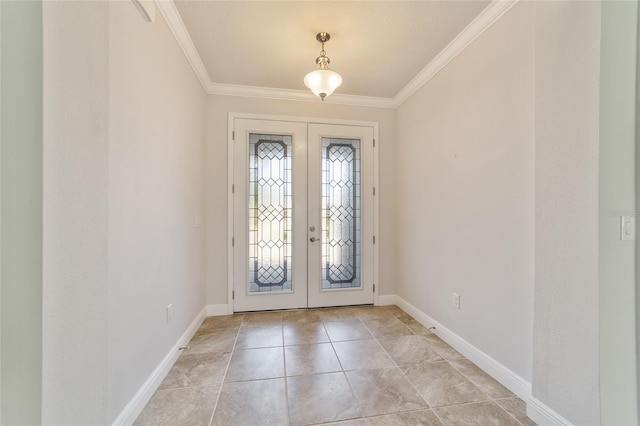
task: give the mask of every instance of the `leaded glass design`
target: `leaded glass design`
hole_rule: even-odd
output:
[[[361,212],[361,161],[360,140],[352,139],[322,138],[322,242],[322,289],[356,288],[361,286],[360,256]]]
[[[292,136],[285,135],[250,134],[249,145],[249,292],[290,292],[292,288],[292,166]]]

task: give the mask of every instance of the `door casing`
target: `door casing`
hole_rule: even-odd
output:
[[[227,166],[228,170],[227,181],[227,191],[228,195],[227,204],[228,209],[227,220],[228,233],[227,238],[227,274],[228,282],[227,313],[231,315],[234,311],[234,230],[234,190],[233,186],[234,176],[234,120],[239,119],[244,119],[274,121],[286,121],[311,124],[346,125],[369,127],[373,129],[374,140],[373,161],[373,177],[375,192],[373,207],[374,211],[374,221],[373,228],[376,241],[373,247],[373,259],[374,305],[378,305],[379,299],[379,248],[379,155],[378,122],[330,119],[320,118],[240,113],[228,113],[228,153]]]

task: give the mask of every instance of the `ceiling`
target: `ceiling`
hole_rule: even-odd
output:
[[[395,96],[439,54],[491,2],[486,0],[368,1],[237,1],[174,0],[176,8],[213,83],[307,91],[302,81],[305,74],[316,68],[315,61],[321,47],[314,37],[320,31],[329,32],[332,38],[325,46],[333,70],[342,75],[343,83],[336,93],[360,96],[391,98]]]

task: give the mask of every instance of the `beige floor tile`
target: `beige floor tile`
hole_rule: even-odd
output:
[[[384,319],[364,319],[363,321],[365,325],[373,335],[377,338],[391,337],[408,335],[412,335],[414,334],[408,327],[395,317],[391,317]]]
[[[386,307],[367,306],[365,307],[356,307],[350,308],[355,315],[355,316],[362,320],[369,319],[391,319],[395,318],[392,312]]]
[[[307,324],[318,323],[322,321],[320,314],[317,310],[309,309],[311,310],[299,310],[283,311],[282,316],[282,320],[283,324]]]
[[[375,339],[367,339],[333,343],[334,348],[338,356],[340,362],[344,370],[386,368],[395,367],[395,364],[386,352]]]
[[[294,323],[290,324],[286,323],[283,325],[284,337],[284,345],[294,345],[330,342],[324,326],[320,321],[319,323]]]
[[[365,419],[355,419],[353,420],[349,420],[337,422],[326,423],[322,423],[322,426],[367,426],[367,423]]]
[[[222,389],[213,418],[212,425],[218,426],[243,425],[260,425],[279,426],[287,424],[287,413],[285,379],[275,379],[233,383],[225,383]]]
[[[384,338],[379,340],[381,344],[398,365],[415,364],[427,361],[438,361],[443,359],[431,347],[423,336],[413,335]]]
[[[285,346],[285,367],[286,375],[289,376],[335,372],[342,371],[340,364],[332,346],[329,342],[328,343],[314,344],[291,346]]]
[[[209,425],[211,417],[220,388],[219,386],[213,386],[209,387],[192,387],[186,388],[158,390],[135,421],[134,425]]]
[[[322,423],[322,426],[367,426],[367,424],[366,419],[355,419],[351,420],[341,421],[338,422]]]
[[[536,423],[529,418],[526,413],[526,404],[520,399],[516,397],[511,398],[501,399],[494,400],[496,403],[514,417],[524,426],[536,426]]]
[[[323,308],[318,310],[318,312],[322,321],[329,321],[352,320],[356,320],[357,318],[354,314],[349,307],[340,307],[338,308]]]
[[[352,307],[251,313],[206,318],[196,334],[139,417],[136,424],[178,425],[207,425],[213,414],[213,425],[278,425],[316,423],[351,426],[411,425],[510,425],[520,422],[525,426],[535,425],[527,416],[524,403],[413,318],[396,306]]]
[[[282,347],[264,348],[253,349],[235,350],[232,356],[229,366],[226,378],[226,382],[232,382],[263,379],[284,377],[284,356]]]
[[[447,426],[488,426],[492,425],[499,426],[519,426],[518,422],[493,402],[492,401],[483,402],[468,404],[456,405],[447,407],[435,408],[434,410],[437,414]]]
[[[398,367],[386,369],[372,370],[360,370],[347,372],[346,374],[352,390],[360,406],[362,413],[365,417],[415,410],[429,407],[409,382]]]
[[[404,324],[408,326],[412,326],[423,325],[409,315],[404,313],[400,315],[397,315],[396,318]]]
[[[235,315],[215,316],[206,318],[196,333],[196,335],[206,334],[214,331],[228,329],[233,329],[237,330],[240,326],[243,320],[244,315],[240,314],[233,314]]]
[[[273,325],[281,325],[283,315],[282,311],[270,311],[268,312],[246,313],[243,320],[241,327],[265,327]]]
[[[332,342],[365,339],[371,339],[373,336],[360,320],[351,320],[347,321],[329,321],[324,323],[327,332],[329,337]]]
[[[182,354],[167,375],[159,387],[159,389],[165,389],[187,387],[216,386],[222,383],[229,361],[230,353],[210,352],[212,353],[192,354]]]
[[[432,410],[420,410],[418,411],[408,412],[367,418],[366,421],[367,426],[441,426],[443,425]]]
[[[401,366],[402,370],[418,391],[431,407],[437,407],[441,406],[474,402],[486,400],[489,398],[449,364],[445,361],[436,361]]]
[[[236,346],[237,349],[242,349],[283,346],[283,332],[282,325],[276,325],[278,326],[256,327],[248,327],[240,329]]]
[[[403,315],[407,315],[405,311],[402,310],[402,309],[395,305],[387,305],[382,307],[395,316]]]
[[[515,397],[513,393],[474,364],[474,363],[467,359],[459,359],[457,360],[449,360],[449,363],[492,399]]]
[[[188,344],[189,348],[183,352],[186,354],[191,354],[211,352],[231,352],[234,346],[238,332],[233,329],[220,329],[208,333],[195,336]]]
[[[427,340],[429,344],[439,355],[445,359],[458,359],[465,357],[462,355],[434,334],[422,334]]]
[[[432,336],[435,334],[430,330],[424,326],[420,323],[416,321],[414,322],[407,323],[407,326],[415,333],[413,334],[429,337],[427,336]]]
[[[344,420],[362,417],[344,374],[345,373],[336,373],[291,377],[287,378],[288,400],[291,425],[303,425]]]

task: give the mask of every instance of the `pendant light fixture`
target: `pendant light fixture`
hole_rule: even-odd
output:
[[[318,96],[324,101],[325,98],[333,93],[335,89],[341,85],[342,81],[342,77],[337,73],[329,69],[330,60],[326,55],[324,48],[324,44],[331,38],[329,33],[322,32],[317,34],[316,38],[322,45],[320,56],[316,58],[316,63],[320,68],[307,74],[304,78],[304,83],[314,94]]]

